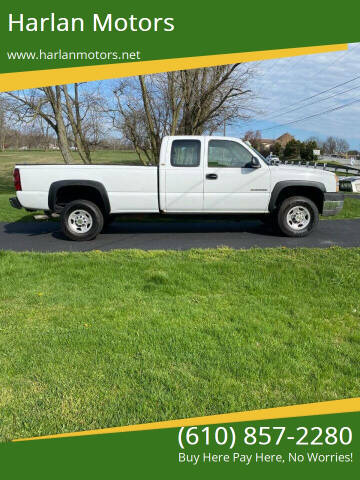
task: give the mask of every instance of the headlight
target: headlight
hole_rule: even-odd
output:
[[[336,183],[336,192],[339,192],[339,178],[335,173]]]

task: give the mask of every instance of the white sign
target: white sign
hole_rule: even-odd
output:
[[[313,150],[313,155],[318,156],[320,155],[320,150],[316,149]]]

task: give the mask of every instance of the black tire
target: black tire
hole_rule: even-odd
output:
[[[61,229],[65,236],[71,240],[80,241],[86,241],[94,239],[102,230],[104,222],[104,218],[102,213],[98,206],[92,202],[87,200],[75,200],[65,206],[61,213]],[[78,226],[76,220],[80,221]],[[84,224],[80,225],[81,220]]]
[[[313,201],[308,198],[300,196],[296,196],[285,199],[282,203],[277,213],[277,225],[280,231],[288,237],[305,237],[315,228],[319,220],[319,212],[317,207]]]

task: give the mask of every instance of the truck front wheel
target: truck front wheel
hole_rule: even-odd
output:
[[[313,201],[308,198],[300,196],[296,196],[285,199],[282,203],[277,214],[277,224],[282,233],[290,237],[305,237],[315,228],[319,220],[319,212],[317,207]]]
[[[77,200],[71,202],[65,206],[61,213],[61,227],[62,231],[66,237],[72,240],[81,241],[91,240],[95,238],[102,229],[104,222],[104,218],[102,212],[96,204],[90,201],[84,200]]]

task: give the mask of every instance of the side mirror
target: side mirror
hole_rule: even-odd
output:
[[[255,168],[253,169],[261,168],[261,167],[260,163],[257,158],[253,157],[252,158],[250,164],[250,168]]]

